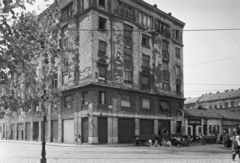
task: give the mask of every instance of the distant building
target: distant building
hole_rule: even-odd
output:
[[[168,14],[149,4],[141,0],[130,1],[128,0],[86,0],[82,1],[78,0],[60,0],[61,5],[58,14],[62,31],[59,47],[70,49],[68,53],[61,64],[59,64],[59,69],[54,82],[56,87],[60,93],[58,104],[49,108],[45,131],[47,140],[60,142],[73,143],[75,135],[81,135],[81,142],[86,143],[131,143],[135,135],[151,135],[156,134],[163,135],[167,140],[173,134],[180,130],[183,124],[182,110],[184,105],[183,82],[183,52],[182,31],[185,25],[183,22]],[[11,122],[11,131],[15,133],[13,139],[34,140],[40,140],[41,136],[41,122],[34,113],[25,116],[15,115]],[[35,104],[35,110],[41,110],[42,104]],[[75,53],[72,53],[77,46],[79,50]]]
[[[212,109],[225,110],[239,112],[240,110],[240,89],[236,90],[232,89],[233,90],[226,90],[223,92],[211,93],[203,95],[200,97],[193,98],[189,98],[185,100],[184,105],[187,108],[196,108],[196,104],[199,107],[207,109]]]

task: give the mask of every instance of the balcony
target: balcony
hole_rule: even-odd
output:
[[[117,6],[117,10],[116,8],[115,13],[121,16],[125,17],[134,21],[134,15],[133,12],[134,14],[133,10],[130,10],[126,8],[121,6]]]

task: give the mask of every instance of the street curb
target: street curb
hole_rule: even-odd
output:
[[[47,147],[48,146],[52,146],[67,147],[123,147],[134,146],[134,144],[99,144],[101,145],[97,144],[74,144],[60,143],[56,143],[46,142]],[[29,144],[40,145],[43,143],[41,142],[28,141],[24,141],[8,140],[0,140],[0,142],[16,143]]]

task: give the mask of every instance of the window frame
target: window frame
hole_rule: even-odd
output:
[[[181,69],[179,65],[176,65],[176,76],[178,76],[179,77],[181,73]]]
[[[150,48],[150,36],[147,36],[148,35],[142,34],[142,42],[141,45],[142,45],[142,47]],[[144,41],[145,40],[145,41]],[[144,43],[145,42],[145,43]]]
[[[98,104],[101,105],[106,105],[107,103],[106,92],[102,91],[99,91],[99,99]],[[102,97],[102,94],[104,94],[104,97]],[[103,100],[103,98],[104,98],[104,99]]]
[[[147,55],[143,53],[142,56],[142,66],[146,67],[147,68],[151,67],[150,66],[150,56]]]
[[[107,42],[100,40],[99,39],[98,50],[98,55],[101,56],[106,56],[107,50]],[[104,50],[101,50],[103,49],[99,47],[103,47],[104,45]]]
[[[98,77],[99,83],[104,83],[105,85],[107,78],[107,66],[102,64],[98,64],[98,74],[99,72]],[[100,70],[100,68],[104,68],[105,70],[103,77]]]
[[[98,0],[98,6],[103,7],[105,8],[106,6],[106,0]],[[100,1],[105,3],[103,4],[105,5],[100,4]]]
[[[122,94],[120,95],[120,103],[122,108],[131,108],[131,96],[129,95]],[[123,97],[128,97],[129,98],[129,101],[126,102],[129,102],[129,106],[123,106],[123,102],[125,102],[123,101]],[[124,100],[126,101],[126,98]],[[128,100],[128,99],[127,99]]]
[[[62,72],[62,85],[66,85],[68,83],[68,79],[69,73],[67,72]]]
[[[71,108],[73,104],[73,100],[71,99],[73,99],[73,95],[66,95],[68,96],[64,96],[64,108],[70,108]],[[66,99],[69,98],[68,100]],[[65,110],[66,109],[64,109],[64,110]]]
[[[176,84],[176,92],[177,94],[181,94],[182,93],[181,90],[181,84],[177,83]]]
[[[175,54],[176,58],[179,58],[180,60],[181,56],[181,49],[177,47],[175,47]]]
[[[151,109],[151,98],[143,97],[141,98],[142,104],[142,109],[152,110]],[[149,104],[148,108],[144,107],[144,100],[150,100],[148,101],[149,103],[148,106]]]
[[[98,17],[98,29],[101,31],[105,31],[106,29],[106,25],[107,19],[103,17],[99,16]],[[99,27],[103,26],[101,25],[105,25],[103,27],[103,29]],[[101,23],[101,24],[100,25],[100,23]]]
[[[82,92],[82,105],[88,105],[88,100],[87,102],[88,96],[88,91],[84,91],[86,92]]]

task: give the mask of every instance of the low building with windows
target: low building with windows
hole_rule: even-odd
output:
[[[235,90],[233,89],[229,90],[226,90],[223,92],[210,93],[202,95],[201,97],[190,98],[186,99],[184,103],[185,107],[190,108],[199,107],[207,109],[212,109],[225,110],[239,112],[240,110],[240,89]]]
[[[240,113],[233,112],[231,111],[221,110],[213,109],[213,113],[214,112],[220,116],[222,117],[222,132],[223,136],[231,136],[240,135]]]
[[[183,22],[173,17],[171,13],[166,13],[158,9],[156,5],[151,5],[142,0],[130,1],[132,0],[88,0],[84,1],[72,0],[60,0],[61,6],[58,13],[60,20],[60,25],[63,31],[60,41],[60,47],[70,49],[78,45],[79,50],[76,56],[70,53],[65,56],[59,67],[55,83],[60,96],[57,104],[48,105],[48,113],[45,131],[47,140],[60,142],[73,143],[75,135],[81,135],[81,143],[131,143],[135,135],[151,135],[155,134],[163,136],[168,139],[174,134],[183,130],[183,106],[184,102],[183,85],[183,52],[182,31],[185,25]],[[41,122],[34,113],[21,117],[19,113],[11,123],[11,131],[15,133],[14,139],[35,140],[40,140],[41,134]],[[43,104],[39,103],[34,106],[35,110],[41,110]]]
[[[182,134],[187,135],[195,136],[197,135],[214,136],[221,135],[222,133],[222,117],[211,110],[207,110],[193,109],[185,108],[184,110],[185,124],[184,122],[185,129],[185,133]]]

